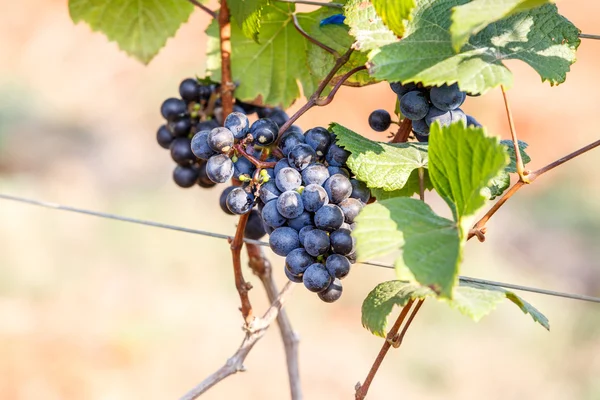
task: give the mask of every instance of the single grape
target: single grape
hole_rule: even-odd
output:
[[[164,118],[169,121],[173,120],[178,117],[181,116],[187,112],[187,107],[184,101],[180,99],[176,98],[168,98],[162,103],[161,108],[161,113]]]
[[[345,222],[344,222],[339,229],[342,230],[346,230],[351,232],[353,229],[351,225],[352,224],[349,224]]]
[[[320,229],[326,231],[331,232],[340,228],[344,221],[344,216],[342,210],[338,206],[331,204],[326,204],[318,210],[315,214],[314,218],[315,226]]]
[[[302,246],[305,246],[304,242],[305,238],[305,235],[310,231],[314,230],[315,228],[315,227],[311,225],[308,225],[299,230],[299,239]]]
[[[324,291],[318,293],[318,297],[323,301],[327,303],[332,303],[338,300],[341,296],[343,292],[343,288],[342,284],[340,280],[336,278],[330,284]]]
[[[190,139],[182,137],[178,137],[180,138],[175,138],[171,144],[170,149],[172,159],[177,163],[181,165],[189,165],[193,163],[196,159],[196,158],[191,149],[191,143]]]
[[[411,83],[403,84],[399,82],[391,82],[390,84],[390,88],[397,94],[399,98],[405,94],[411,91],[413,91],[417,89],[417,87],[415,83]]]
[[[430,99],[434,106],[443,111],[451,111],[461,106],[465,100],[466,96],[466,92],[461,92],[457,84],[449,85],[445,84],[438,87],[432,87],[430,91]]]
[[[244,112],[244,114],[249,115],[256,113],[256,112],[259,107],[252,104],[247,103],[243,102],[238,99],[236,99],[236,103],[235,104],[241,108]]]
[[[300,245],[297,231],[289,227],[279,227],[274,230],[270,235],[269,240],[270,247],[275,254],[282,256],[286,256],[293,250],[300,247]]]
[[[303,227],[307,226],[311,226],[313,224],[313,220],[311,212],[303,211],[298,217],[291,219],[288,220],[288,226],[298,231],[300,231]]]
[[[277,228],[283,226],[286,222],[286,218],[281,215],[278,210],[277,204],[277,200],[271,200],[265,204],[261,212],[263,221],[265,222],[265,224],[273,228]]]
[[[313,149],[318,157],[324,157],[331,143],[331,138],[328,130],[322,127],[316,127],[309,130],[305,133],[305,139],[306,143]]]
[[[254,196],[252,193],[248,193],[244,188],[240,187],[235,187],[228,195],[226,199],[226,204],[230,211],[238,215],[246,214],[253,208],[254,204]]]
[[[309,185],[314,184],[321,185],[328,179],[330,175],[328,169],[322,164],[317,163],[310,165],[301,172],[304,185]]]
[[[400,110],[405,117],[411,120],[416,120],[424,118],[427,114],[429,110],[429,104],[425,94],[420,91],[411,91],[402,96],[400,100]]]
[[[332,278],[323,264],[315,263],[308,267],[305,271],[303,275],[303,282],[306,288],[311,291],[317,293],[324,291],[329,286],[333,279]]]
[[[316,154],[313,148],[306,144],[300,144],[293,147],[288,154],[288,162],[290,166],[300,171],[301,171],[307,167],[312,163],[316,161]]]
[[[270,235],[276,228],[271,227],[266,224],[263,221],[263,225],[267,233],[268,234]]]
[[[350,197],[357,199],[361,201],[366,204],[370,198],[370,190],[365,183],[356,179],[350,179],[352,190]]]
[[[189,135],[192,125],[192,120],[188,117],[183,117],[181,118],[169,123],[169,127],[174,136],[179,137],[186,137]]]
[[[344,215],[345,223],[352,224],[357,216],[364,206],[364,205],[360,200],[353,198],[348,198],[339,203],[339,207],[341,208]]]
[[[304,242],[303,242],[305,250],[311,255],[315,257],[326,254],[330,248],[330,242],[328,234],[324,231],[319,229],[312,229],[304,233]]]
[[[305,138],[302,132],[292,131],[288,130],[284,134],[279,144],[279,147],[284,155],[287,157],[292,149],[293,148],[300,144],[305,144]],[[290,129],[294,127],[293,125]]]
[[[283,168],[289,168],[290,166],[287,160],[288,159],[282,159],[278,161],[274,168],[274,172],[275,176],[277,176]]]
[[[300,173],[292,168],[288,167],[282,169],[276,176],[275,180],[278,189],[283,192],[290,190],[296,190],[301,186],[302,180]]]
[[[412,128],[413,132],[422,136],[428,136],[430,132],[430,128],[427,124],[425,119],[419,119],[421,120],[416,120],[412,121]]]
[[[287,113],[283,110],[279,108],[273,108],[272,110],[267,117],[268,118],[277,124],[278,128],[284,125],[289,119],[289,117]]]
[[[295,276],[291,274],[287,268],[284,268],[284,271],[286,276],[291,282],[298,283],[302,283],[302,276]]]
[[[207,163],[208,162],[204,161],[200,163],[199,168],[199,172],[198,185],[203,188],[209,188],[213,187],[217,184],[211,180],[208,176],[207,171]]]
[[[259,213],[257,210],[252,210],[248,218],[244,232],[244,237],[250,239],[254,240],[258,240],[262,238],[266,233],[266,231]]]
[[[302,248],[298,248],[293,250],[286,256],[285,263],[285,267],[292,275],[296,276],[300,276],[304,273],[307,268],[315,262],[315,259],[311,256]]]
[[[423,143],[427,143],[429,139],[429,135],[422,135],[418,133],[415,132],[415,137],[418,141],[419,142]]]
[[[267,146],[273,143],[277,140],[279,128],[277,124],[268,118],[263,118],[265,119],[260,119],[254,122],[250,128],[250,132],[254,139],[254,143],[261,146]]]
[[[230,186],[223,190],[223,191],[220,196],[219,200],[219,204],[223,212],[224,212],[229,215],[234,215],[234,213],[229,210],[226,203],[227,197],[232,190],[236,188],[236,186]]]
[[[197,102],[199,99],[198,84],[196,80],[192,78],[189,78],[184,80],[180,83],[179,90],[180,95],[185,101],[190,102]]]
[[[337,254],[332,254],[327,258],[325,266],[327,270],[332,277],[342,279],[348,275],[350,271],[351,265],[349,261],[345,256]]]
[[[350,178],[350,174],[348,170],[346,168],[335,166],[331,166],[331,165],[327,167],[330,176],[337,174],[341,174],[347,177],[348,178]]]
[[[247,175],[251,178],[255,172],[256,168],[246,157],[239,156],[234,164],[234,176],[237,180],[241,175]]]
[[[430,126],[437,121],[443,126],[450,125],[452,118],[451,111],[444,111],[439,109],[435,107],[431,107],[428,113],[424,119],[427,125]]]
[[[277,198],[281,193],[281,192],[277,187],[275,182],[271,180],[267,182],[262,184],[259,190],[259,197],[265,204],[270,201]]]
[[[303,201],[304,207],[307,211],[311,212],[315,212],[319,209],[326,204],[328,204],[329,200],[327,193],[323,187],[317,184],[310,184],[304,188],[301,196]]]
[[[284,217],[288,219],[292,219],[300,216],[304,210],[304,208],[301,196],[298,192],[291,190],[282,193],[277,200],[277,207],[280,214]]]
[[[197,131],[211,131],[211,130],[220,126],[218,122],[214,119],[210,119],[212,120],[202,121],[197,124]]]
[[[224,122],[224,127],[231,131],[235,139],[242,139],[248,134],[249,130],[249,121],[247,117],[244,113],[240,112],[233,112],[228,115]]]
[[[174,139],[174,137],[166,126],[167,125],[161,125],[157,132],[156,138],[159,145],[165,149],[169,149],[171,144]]]
[[[323,185],[323,187],[327,193],[329,199],[331,203],[337,204],[346,199],[349,198],[352,192],[352,185],[349,179],[343,175],[339,174],[335,174],[327,179]]]
[[[173,179],[175,183],[179,186],[183,188],[188,188],[194,186],[198,179],[199,175],[199,169],[196,167],[186,167],[179,165],[177,165],[173,172]]]
[[[213,156],[207,161],[206,166],[206,171],[208,176],[210,180],[216,183],[225,183],[233,177],[234,170],[234,166],[232,161],[227,155],[223,154],[218,154]]]
[[[467,126],[474,127],[482,127],[482,125],[473,117],[469,115],[467,115],[466,118],[467,122]]]
[[[385,110],[381,109],[377,109],[369,115],[368,122],[371,128],[372,129],[378,132],[384,132],[390,127],[391,123],[391,117],[389,113]]]
[[[200,99],[201,100],[208,101],[210,98],[213,92],[216,90],[217,86],[215,85],[204,85],[198,84],[198,95]]]
[[[330,166],[340,167],[344,166],[347,160],[350,155],[350,153],[338,146],[334,142],[329,148],[326,156],[326,160]]]
[[[208,135],[207,140],[208,145],[216,152],[220,153],[224,153],[230,150],[234,143],[234,137],[232,132],[226,128],[221,127],[212,129]]]
[[[203,160],[207,160],[216,153],[208,144],[208,136],[211,131],[203,130],[194,135],[191,141],[191,150],[195,156]]]
[[[354,241],[350,234],[350,231],[344,229],[340,229],[330,233],[330,239],[331,247],[334,253],[338,254],[343,255],[351,254],[354,250]]]

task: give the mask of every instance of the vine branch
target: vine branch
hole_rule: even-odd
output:
[[[305,30],[301,27],[297,18],[297,14],[293,13],[293,22],[294,26],[298,32],[308,40],[319,47],[333,55],[335,58],[339,58],[339,53],[335,50],[309,35]]]
[[[301,387],[299,369],[298,348],[299,340],[298,336],[291,326],[291,323],[284,309],[280,309],[277,320],[281,337],[284,345],[290,389],[291,399],[296,400],[302,399],[302,391]],[[270,262],[264,255],[261,248],[254,244],[247,244],[246,246],[249,259],[249,265],[252,270],[260,279],[265,289],[268,299],[272,304],[277,299],[278,289],[272,274],[272,267]]]
[[[213,11],[207,7],[196,0],[188,0],[190,3],[199,8],[205,12],[213,18],[217,18],[217,14]]]
[[[404,118],[399,125],[397,133],[395,135],[391,141],[391,143],[400,143],[407,142],[409,136],[412,129],[412,122],[409,118]]]
[[[230,15],[227,0],[221,0],[218,19],[220,38],[221,68],[222,77],[221,78],[221,97],[223,112],[223,121],[233,110],[233,92],[235,88],[235,84],[233,83],[231,67],[231,34]]]
[[[250,283],[245,281],[241,267],[241,250],[243,246],[244,233],[247,221],[249,217],[249,212],[240,216],[234,239],[230,241],[236,289],[238,291],[241,303],[241,312],[247,326],[251,325],[253,315],[252,306],[247,292],[253,287]]]
[[[504,85],[501,85],[501,89],[502,93],[508,120],[515,153],[516,157],[516,166],[517,172],[521,181],[525,183],[530,183],[530,180],[528,176],[528,171],[525,170],[520,150],[515,126],[514,121],[510,107],[509,102]]]
[[[277,317],[293,287],[290,281],[284,287],[275,301],[269,308],[261,318],[254,319],[251,324],[246,327],[246,335],[240,346],[233,356],[229,358],[224,365],[179,399],[181,400],[193,400],[200,396],[215,385],[229,376],[245,370],[243,363],[255,344],[263,337],[267,329]]]
[[[334,86],[328,96],[324,98],[319,98],[315,101],[317,106],[325,106],[331,103],[336,94],[339,89],[350,77],[358,72],[362,71],[367,69],[367,67],[363,65],[363,66],[356,67],[349,71],[341,77],[338,81]]]

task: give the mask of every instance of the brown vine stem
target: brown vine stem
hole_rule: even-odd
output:
[[[467,239],[468,240],[476,236],[480,242],[485,242],[486,224],[489,220],[506,202],[510,198],[526,183],[520,180],[513,185],[508,191],[504,193],[501,197],[473,227],[469,232]],[[599,146],[600,146],[600,140],[598,140],[549,164],[535,171],[528,174],[529,183],[533,182],[542,175],[559,166]]]
[[[302,393],[299,370],[298,346],[299,342],[298,336],[291,326],[291,323],[284,309],[281,309],[277,317],[277,321],[285,350],[291,399],[296,400],[302,399]],[[260,279],[265,289],[268,299],[272,303],[276,300],[278,293],[278,289],[272,274],[272,267],[270,262],[264,255],[261,248],[254,244],[247,244],[246,246],[249,259],[249,265],[252,270]]]
[[[525,170],[519,146],[518,141],[516,130],[506,91],[504,85],[501,85],[501,89],[503,97],[508,120],[515,153],[516,157],[516,166],[517,172],[521,181],[525,183],[530,183],[529,172]]]
[[[217,14],[213,11],[211,10],[207,7],[196,0],[188,0],[190,3],[199,8],[205,12],[213,18],[217,18]]]
[[[409,136],[412,129],[412,122],[409,118],[405,118],[400,122],[397,133],[391,141],[391,143],[400,143],[407,142]]]
[[[362,71],[367,69],[367,67],[363,65],[363,66],[356,67],[349,71],[340,78],[336,83],[327,97],[323,98],[319,98],[315,101],[317,106],[325,106],[331,103],[336,94],[339,89],[350,77],[358,72]]]
[[[223,121],[233,110],[233,92],[235,89],[235,84],[233,83],[231,67],[231,34],[230,15],[227,0],[221,0],[218,18],[220,37],[221,67],[221,72],[222,76],[221,81],[221,96],[223,112]]]
[[[249,160],[252,164],[258,168],[263,169],[274,168],[276,164],[276,162],[268,162],[259,160],[252,156],[247,153],[242,145],[238,143],[233,146],[236,152],[242,155]]]
[[[278,140],[276,142],[276,146],[282,138],[284,132],[299,118],[313,106],[317,105],[317,101],[327,86],[335,76],[335,75],[344,64],[347,63],[354,50],[351,48],[338,58],[337,58],[333,67],[326,77],[322,80],[317,88],[307,101],[297,112],[292,115],[288,121],[280,127]]]
[[[253,317],[252,306],[248,294],[248,292],[252,287],[250,283],[245,281],[241,267],[241,250],[243,246],[244,233],[249,214],[249,213],[240,216],[240,217],[234,238],[231,242],[231,247],[235,283],[241,302],[241,312],[247,326],[249,326],[252,322]]]
[[[412,305],[415,300],[409,300],[402,310],[396,321],[386,337],[386,339],[373,364],[363,384],[357,383],[356,387],[355,398],[357,400],[361,400],[365,398],[368,392],[370,386],[379,368],[391,346],[393,345],[395,337],[398,340],[397,334]]]
[[[271,324],[277,317],[293,287],[292,283],[288,282],[279,294],[277,298],[261,318],[254,319],[251,324],[246,327],[246,334],[240,346],[233,356],[229,358],[225,364],[214,373],[212,374],[179,399],[181,400],[193,400],[207,391],[215,385],[229,376],[245,370],[243,363],[255,344],[262,338]]]
[[[293,22],[294,26],[298,32],[308,40],[314,44],[320,47],[331,54],[336,58],[340,56],[337,51],[309,35],[300,25],[296,15],[294,12],[293,17]]]

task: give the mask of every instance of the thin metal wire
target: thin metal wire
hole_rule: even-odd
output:
[[[8,200],[46,208],[71,212],[103,218],[142,225],[200,235],[210,237],[221,239],[233,239],[228,235],[216,233],[145,220],[121,216],[113,214],[93,211],[54,203],[0,193],[0,199]],[[585,295],[573,294],[549,290],[519,285],[464,276],[459,276],[460,281],[477,283],[540,294],[596,303],[600,303],[600,298]],[[394,266],[379,262],[373,261],[366,261],[361,264],[384,268],[393,269]],[[245,242],[262,246],[269,246],[267,242],[248,239],[244,239]]]
[[[582,33],[578,35],[580,38],[589,39],[600,40],[600,35],[588,34],[584,34]]]

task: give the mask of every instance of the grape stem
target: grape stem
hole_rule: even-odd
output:
[[[409,312],[414,300],[410,299],[403,308],[395,323],[388,333],[384,342],[363,384],[358,383],[355,387],[355,400],[361,400],[365,398],[372,382],[388,351],[392,347],[399,348],[409,327],[422,305],[424,300],[423,299],[419,300],[402,331],[399,335],[398,332],[401,326]]]
[[[354,50],[350,47],[344,54],[337,58],[333,67],[326,77],[321,82],[315,91],[304,105],[295,113],[291,116],[289,120],[280,127],[278,140],[275,144],[279,144],[284,132],[298,119],[311,108],[316,105],[326,87],[331,81],[342,66],[347,63]],[[346,79],[341,79],[338,83],[340,86],[350,75],[346,74]],[[328,105],[331,101],[329,99]],[[331,99],[333,98],[330,93]]]
[[[244,241],[244,233],[248,218],[249,218],[249,212],[240,216],[235,235],[232,241],[230,239],[230,245],[232,256],[235,283],[241,302],[241,311],[247,327],[251,325],[253,317],[253,312],[251,303],[249,298],[248,293],[252,286],[250,283],[245,281],[241,267],[241,251]]]
[[[274,168],[276,164],[276,162],[268,162],[259,160],[252,156],[247,153],[242,145],[238,143],[239,144],[234,144],[233,149],[238,153],[242,155],[246,158],[255,166],[260,169],[265,169]]]
[[[322,7],[338,8],[342,9],[345,5],[338,3],[330,3],[314,1],[304,0],[277,0],[275,1],[287,3],[302,4],[312,5]]]
[[[293,400],[298,400],[302,399],[302,392],[300,380],[298,352],[299,337],[293,329],[290,321],[284,309],[280,309],[277,319],[278,326],[285,350],[291,398]],[[272,266],[269,260],[265,256],[261,248],[255,244],[246,244],[246,247],[249,259],[249,265],[255,275],[259,277],[265,289],[270,303],[275,303],[279,291],[272,274]]]
[[[520,150],[515,126],[506,91],[504,85],[501,85],[501,89],[502,93],[508,120],[515,153],[516,157],[516,167],[519,178],[523,183],[530,183],[529,171],[525,170],[525,169]]]
[[[340,87],[353,75],[360,71],[368,69],[363,65],[354,68],[342,76],[336,83],[327,97],[323,98],[319,98],[315,101],[317,106],[325,106],[330,104]]]
[[[245,370],[243,363],[255,344],[263,337],[269,327],[278,316],[288,296],[293,288],[292,282],[288,282],[262,317],[254,319],[251,324],[246,327],[245,337],[240,346],[233,356],[229,358],[224,365],[180,398],[180,400],[193,400],[195,399],[226,378],[232,375]]]
[[[233,110],[233,92],[235,89],[235,84],[233,83],[231,67],[231,34],[230,15],[227,0],[221,0],[221,4],[218,19],[220,38],[221,68],[221,97],[223,113],[223,121]]]
[[[419,186],[419,196],[421,201],[425,201],[425,193],[424,170],[423,166],[418,168]]]
[[[308,40],[314,44],[320,47],[331,54],[336,58],[339,58],[339,53],[335,50],[309,35],[300,25],[297,18],[297,16],[294,12],[293,17],[293,22],[294,26],[298,32]]]
[[[600,40],[600,35],[588,34],[581,33],[580,35],[579,33],[579,38],[587,39]]]
[[[409,118],[404,118],[399,125],[397,133],[395,135],[391,141],[391,143],[400,143],[407,142],[409,136],[412,129],[412,122]]]
[[[188,0],[190,3],[199,8],[205,12],[213,18],[217,18],[217,14],[213,11],[204,5],[200,3],[196,0]]]
[[[510,198],[522,187],[527,184],[519,179],[507,192],[505,192],[502,196],[474,226],[470,229],[467,239],[468,241],[473,237],[477,237],[480,242],[485,242],[486,224],[489,220],[506,202]],[[527,175],[529,181],[528,183],[532,183],[538,178],[544,174],[557,167],[599,146],[600,146],[600,139],[575,151],[535,171],[531,172]]]

